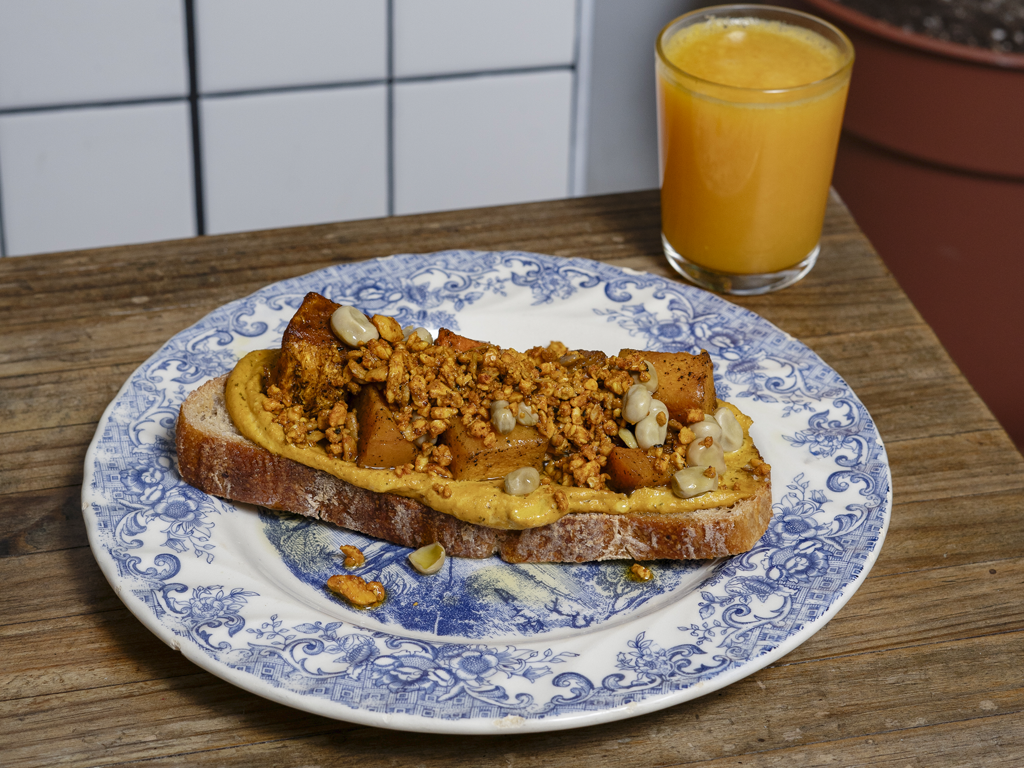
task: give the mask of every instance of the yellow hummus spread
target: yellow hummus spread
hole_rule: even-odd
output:
[[[719,489],[688,499],[679,498],[667,487],[639,488],[628,495],[583,487],[544,485],[526,496],[513,496],[503,490],[501,479],[482,481],[458,481],[418,472],[398,473],[393,470],[362,468],[352,462],[331,456],[318,444],[301,446],[287,442],[282,426],[274,421],[274,415],[262,406],[267,397],[262,390],[263,375],[275,361],[279,350],[263,350],[250,353],[238,363],[228,380],[226,390],[227,408],[236,427],[245,437],[273,453],[326,472],[351,484],[377,493],[392,493],[419,501],[431,508],[466,522],[501,529],[524,529],[547,525],[570,513],[595,512],[610,514],[643,513],[676,513],[729,506],[752,495],[764,481],[750,465],[761,458],[748,433],[752,420],[727,403],[743,428],[744,438],[740,449],[725,454],[727,471],[720,479]],[[556,490],[564,493],[569,505],[563,511],[559,509],[554,497]]]

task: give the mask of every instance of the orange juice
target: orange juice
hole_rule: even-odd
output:
[[[784,271],[816,256],[836,152],[852,61],[852,50],[841,34],[838,43],[802,26],[752,16],[733,18],[715,15],[712,8],[696,23],[669,25],[659,38],[657,84],[661,173],[662,230],[667,252],[708,271],[737,275],[762,275]]]

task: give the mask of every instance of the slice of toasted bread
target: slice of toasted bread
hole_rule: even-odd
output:
[[[597,513],[573,513],[550,525],[519,531],[499,530],[463,522],[404,497],[361,489],[328,474],[271,453],[242,436],[231,421],[224,403],[225,376],[212,380],[193,392],[181,406],[176,431],[179,472],[184,481],[214,496],[311,517],[407,547],[417,547],[438,541],[450,556],[484,558],[497,554],[507,562],[584,562],[614,559],[707,559],[748,551],[765,532],[772,515],[770,482],[763,483],[755,494],[729,507],[678,513],[609,514]]]

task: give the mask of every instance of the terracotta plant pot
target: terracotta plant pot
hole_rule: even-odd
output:
[[[1024,55],[1006,54],[940,41],[888,25],[830,0],[800,0],[793,5],[839,25],[854,43],[856,59],[833,183],[880,254],[962,370],[1017,443],[1024,448],[1024,236]]]

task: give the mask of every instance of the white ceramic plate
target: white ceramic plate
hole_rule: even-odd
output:
[[[406,730],[472,734],[576,728],[654,711],[717,690],[775,661],[821,629],[862,583],[882,546],[891,508],[891,481],[884,447],[866,410],[842,379],[810,350],[763,319],[710,294],[686,285],[585,260],[570,260],[526,253],[458,252],[393,257],[331,268],[276,284],[218,310],[176,336],[132,375],[102,417],[86,460],[82,503],[93,552],[105,575],[131,611],[157,636],[211,673],[268,699],[340,720]],[[451,559],[435,577],[417,576],[406,563],[408,550],[329,526],[214,499],[184,484],[176,474],[173,435],[178,407],[188,392],[228,370],[248,350],[277,347],[284,328],[307,291],[433,330],[443,326],[518,350],[560,339],[571,347],[616,352],[622,347],[712,352],[718,394],[754,418],[753,438],[773,468],[774,518],[762,541],[748,554],[716,562],[654,563],[655,580],[640,584],[624,578],[629,563],[512,566],[500,561]],[[356,611],[323,590],[327,576],[341,572],[338,546],[353,542],[368,555],[362,576],[384,581],[389,597],[378,610]]]

